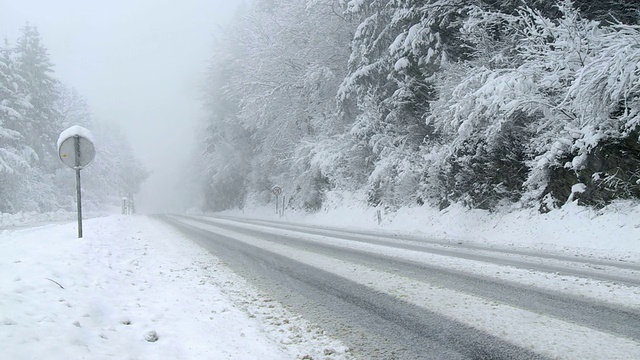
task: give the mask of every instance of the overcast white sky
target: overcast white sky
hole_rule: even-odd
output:
[[[0,0],[0,35],[15,41],[19,29],[27,22],[37,26],[55,66],[56,76],[66,85],[74,87],[89,100],[96,117],[118,123],[127,135],[137,155],[153,172],[138,199],[139,205],[148,210],[158,210],[171,201],[167,196],[175,185],[177,163],[187,161],[196,123],[201,114],[198,100],[200,80],[211,52],[214,34],[219,30],[219,26],[232,19],[242,0]]]

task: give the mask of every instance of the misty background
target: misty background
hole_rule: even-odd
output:
[[[46,0],[0,0],[0,35],[11,40],[18,38],[20,29],[27,23],[37,27],[54,65],[55,76],[87,98],[94,118],[118,124],[130,142],[134,152],[152,174],[144,183],[136,201],[140,211],[151,212],[175,210],[176,200],[172,193],[183,174],[181,170],[192,154],[196,125],[202,117],[200,94],[207,62],[211,55],[215,34],[234,17],[240,1],[216,0],[167,1],[145,0],[119,0],[104,2],[77,0],[50,1]]]
[[[51,143],[65,124],[80,123],[96,130],[102,143],[94,165],[87,169],[89,204],[115,203],[114,194],[139,194],[138,209],[147,212],[195,210],[211,211],[271,205],[275,199],[271,189],[280,185],[288,209],[314,212],[350,199],[366,206],[392,211],[405,207],[428,206],[443,210],[452,205],[491,211],[532,208],[544,213],[574,202],[600,209],[620,199],[640,199],[640,80],[639,69],[640,5],[620,0],[524,1],[462,0],[394,1],[360,0],[257,0],[245,3],[144,1],[95,4],[76,2],[3,2],[0,23],[10,42],[0,47],[0,142],[0,212],[49,211],[71,205],[72,178],[59,169]],[[121,137],[101,121],[120,124]],[[55,69],[50,69],[41,44],[45,45]]]

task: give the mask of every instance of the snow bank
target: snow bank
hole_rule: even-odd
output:
[[[504,208],[500,211],[494,212],[471,210],[459,205],[453,205],[441,211],[428,206],[402,208],[394,212],[368,207],[363,193],[329,192],[322,211],[313,214],[291,211],[285,212],[284,218],[278,218],[270,205],[250,209],[229,211],[225,214],[332,226],[353,227],[363,229],[375,229],[458,242],[479,243],[495,246],[519,247],[568,254],[626,261],[640,262],[640,203],[631,201],[618,201],[599,211],[572,203],[543,215],[534,209]],[[379,210],[381,223],[377,224]]]
[[[0,213],[0,230],[18,227],[34,226],[53,223],[56,222],[66,222],[77,221],[77,213],[62,210],[55,212],[42,213],[34,212],[22,212],[14,214]],[[102,216],[112,213],[118,213],[119,209],[116,211],[111,210],[99,212],[95,211],[83,211],[83,217],[84,219]]]
[[[265,295],[258,292],[207,252],[160,222],[145,217],[112,216],[85,221],[85,239],[77,239],[74,224],[55,225],[19,230],[0,231],[0,344],[3,359],[75,359],[90,358],[145,359],[291,359],[306,356],[335,359],[348,358],[347,348],[325,337],[318,328],[293,315]]]

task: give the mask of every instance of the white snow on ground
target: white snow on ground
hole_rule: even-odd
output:
[[[85,239],[77,239],[74,218],[67,213],[42,216],[34,214],[0,215],[0,346],[2,358],[13,359],[115,358],[120,359],[226,359],[249,358],[268,359],[323,358],[338,359],[351,357],[348,350],[338,342],[326,337],[321,329],[290,313],[279,304],[249,285],[217,259],[169,227],[151,218],[115,216],[85,220]],[[441,211],[427,207],[404,208],[394,213],[365,207],[361,197],[330,192],[324,210],[312,215],[287,210],[282,218],[275,216],[272,206],[256,207],[252,210],[226,212],[233,215],[397,233],[440,239],[445,243],[477,243],[497,248],[523,248],[564,255],[575,255],[640,264],[640,204],[632,202],[617,202],[602,210],[594,210],[571,204],[547,214],[540,214],[534,209],[507,209],[491,213],[454,206]],[[279,245],[260,242],[260,245],[421,306],[547,355],[571,358],[611,358],[640,353],[638,343],[549,317],[423,282],[418,286],[414,280]],[[637,309],[640,305],[638,289],[608,282],[531,271],[399,249],[392,250],[319,236],[305,235],[309,239],[376,252],[464,271],[470,271],[532,286],[569,292],[581,296]],[[7,228],[52,220],[66,220],[66,224],[25,229]],[[614,269],[621,276],[635,275],[625,270]],[[563,261],[547,259],[548,264],[563,265]],[[259,240],[240,236],[245,241],[258,244]]]
[[[26,212],[14,214],[0,213],[0,231],[6,229],[14,229],[17,227],[30,227],[54,223],[64,223],[77,221],[77,213],[74,212],[62,211],[46,213]],[[118,209],[115,211],[105,211],[101,212],[91,211],[83,211],[83,219],[92,218],[101,216],[105,216],[110,213],[116,213]]]
[[[42,214],[33,212],[13,214],[0,213],[0,230],[7,228],[22,226],[33,226],[39,224],[46,224],[59,221],[71,221],[75,218],[77,220],[77,216],[68,212],[60,211],[61,212]]]
[[[282,218],[276,217],[273,206],[253,206],[245,211],[235,210],[224,212],[224,214],[284,221],[347,227],[357,229],[376,230],[415,235],[446,240],[452,242],[478,243],[501,247],[515,247],[540,250],[547,252],[640,263],[640,203],[632,201],[618,201],[599,211],[571,203],[545,214],[541,214],[535,209],[505,208],[499,211],[470,210],[459,205],[453,205],[441,211],[428,206],[402,208],[394,212],[367,207],[365,194],[357,193],[329,192],[322,211],[312,214],[287,210]],[[378,225],[377,214],[379,210],[382,222]]]
[[[78,240],[74,223],[18,230],[1,230],[0,235],[0,347],[3,359],[213,359],[293,359],[308,356],[315,358],[349,358],[348,350],[339,343],[324,336],[320,329],[293,315],[226,268],[219,260],[159,221],[144,217],[113,216],[88,220],[84,224],[85,238]]]

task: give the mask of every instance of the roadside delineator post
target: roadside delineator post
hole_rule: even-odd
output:
[[[281,217],[283,216],[284,212],[284,205],[285,207],[284,200],[284,194],[282,197],[282,207],[280,207],[280,195],[282,195],[283,189],[282,191],[282,187],[278,185],[274,185],[271,189],[271,191],[276,197],[276,202],[275,200],[276,206],[276,214]]]

